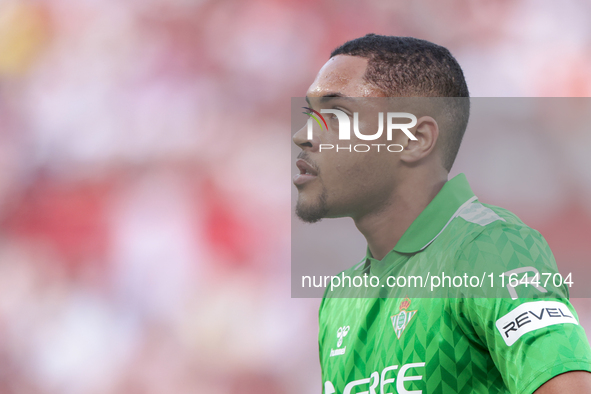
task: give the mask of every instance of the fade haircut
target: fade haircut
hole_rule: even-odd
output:
[[[446,117],[450,120],[448,130],[444,130],[439,141],[443,155],[443,166],[449,172],[457,155],[468,121],[470,108],[468,88],[461,68],[456,60],[446,48],[427,41],[410,37],[385,36],[373,34],[367,35],[347,42],[334,50],[331,54],[331,58],[338,55],[347,55],[368,58],[368,63],[364,79],[379,89],[388,96],[395,97],[457,97],[466,99],[444,100]]]

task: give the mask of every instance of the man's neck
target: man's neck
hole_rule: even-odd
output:
[[[393,249],[404,233],[433,199],[441,189],[447,180],[447,176],[436,179],[415,179],[401,186],[392,197],[387,205],[376,211],[355,219],[356,227],[366,238],[370,252],[375,259],[381,260]]]

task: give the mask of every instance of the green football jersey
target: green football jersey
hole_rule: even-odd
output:
[[[559,275],[554,258],[546,242],[538,232],[528,227],[509,211],[478,202],[464,176],[460,174],[448,182],[406,231],[392,251],[379,262],[369,254],[357,265],[340,274],[341,287],[329,286],[319,310],[319,347],[324,394],[449,393],[531,393],[554,376],[573,370],[591,371],[591,349],[574,309],[568,300],[568,279]]]

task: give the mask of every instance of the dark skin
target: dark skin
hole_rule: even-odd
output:
[[[373,256],[380,260],[392,249],[409,226],[440,190],[447,179],[447,171],[443,168],[440,154],[435,148],[439,131],[437,123],[430,116],[420,116],[417,121],[417,125],[409,130],[418,139],[414,141],[401,132],[394,134],[392,141],[386,141],[386,136],[375,142],[401,144],[405,151],[395,154],[386,152],[362,155],[353,153],[329,151],[318,152],[320,144],[339,144],[337,131],[316,129],[312,140],[308,141],[305,127],[293,135],[293,142],[303,150],[308,161],[319,169],[319,178],[298,187],[300,204],[313,206],[325,190],[329,210],[325,217],[352,217],[359,231],[365,236]],[[350,109],[346,100],[338,97],[327,100],[328,96],[361,97],[385,97],[382,92],[368,83],[363,79],[368,59],[342,55],[337,55],[326,63],[309,89],[307,95],[315,109],[330,108]],[[362,104],[356,103],[369,111],[376,105],[370,101]],[[367,128],[375,130],[377,126],[377,117],[374,124],[366,124]],[[351,138],[351,144],[368,142]]]
[[[437,143],[439,136],[439,126],[431,116],[421,116],[418,110],[416,127],[409,129],[418,140],[412,140],[402,133],[397,133],[392,141],[378,141],[382,143],[396,143],[404,146],[404,151],[397,154],[385,154],[349,155],[345,152],[319,151],[320,144],[338,144],[337,133],[329,126],[329,130],[314,129],[314,138],[309,141],[304,127],[293,136],[293,142],[303,150],[305,161],[318,170],[318,175],[298,187],[298,202],[304,209],[318,204],[321,194],[326,202],[327,214],[323,217],[352,217],[356,226],[366,239],[370,250],[374,258],[381,260],[396,244],[402,235],[440,190],[448,178],[448,173],[442,165],[442,156]],[[308,90],[307,96],[315,110],[335,108],[347,111],[349,104],[345,97],[385,97],[384,93],[363,79],[367,65],[367,59],[353,56],[337,55],[325,64]],[[583,371],[572,371],[554,377],[536,390],[536,394],[591,393],[591,373]],[[366,142],[352,138],[350,144]],[[375,124],[367,124],[368,129],[375,130]],[[374,105],[368,100],[367,106]]]

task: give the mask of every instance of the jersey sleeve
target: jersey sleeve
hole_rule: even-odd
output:
[[[472,341],[488,350],[506,385],[512,393],[528,394],[533,392],[548,380],[565,372],[579,370],[591,372],[591,349],[583,327],[579,323],[578,316],[568,298],[568,288],[563,284],[557,286],[546,283],[525,283],[537,273],[544,279],[547,273],[553,275],[558,272],[554,258],[546,242],[538,232],[526,226],[518,227],[498,223],[490,229],[483,231],[462,249],[457,259],[458,268],[476,273],[484,272],[497,282],[488,294],[483,293],[478,296],[457,293],[451,309],[459,326]],[[500,283],[507,272],[518,272],[513,278],[514,288]]]

